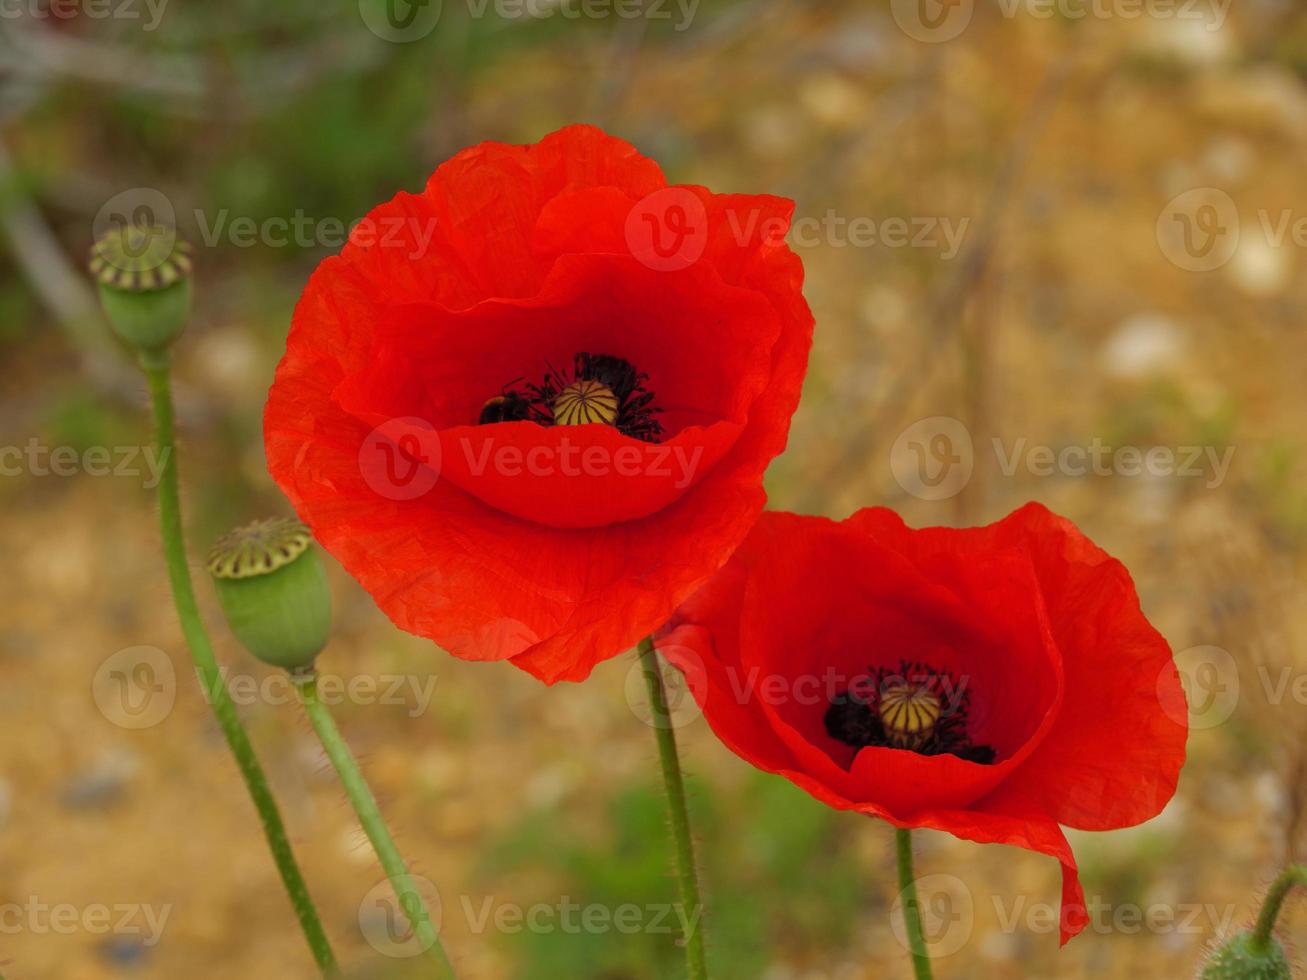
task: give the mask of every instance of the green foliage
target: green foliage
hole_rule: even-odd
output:
[[[1215,405],[1197,404],[1191,395],[1174,382],[1160,381],[1129,396],[1116,400],[1107,419],[1108,439],[1115,445],[1174,445],[1179,439],[1191,444],[1218,447],[1228,446],[1235,442],[1239,418],[1237,406],[1226,398]]]
[[[1282,438],[1270,440],[1261,450],[1254,476],[1256,489],[1267,512],[1273,517],[1285,536],[1300,539],[1307,534],[1307,495],[1302,478],[1305,467],[1301,451],[1298,446]]]
[[[47,433],[46,439],[50,445],[71,447],[81,453],[92,447],[105,447],[139,445],[146,436],[149,429],[129,410],[106,406],[95,394],[79,386],[62,389],[52,397],[41,430]]]
[[[1149,906],[1148,887],[1176,857],[1177,846],[1174,834],[1163,825],[1145,825],[1106,832],[1067,831],[1080,869],[1081,880],[1088,894],[1110,896],[1114,905]]]
[[[15,343],[21,340],[29,333],[30,325],[35,318],[37,308],[33,296],[25,287],[13,279],[0,285],[0,345]]]
[[[776,961],[801,962],[831,948],[846,948],[863,896],[876,890],[858,867],[852,851],[853,834],[876,831],[868,821],[826,809],[784,780],[756,773],[740,791],[714,798],[706,785],[691,781],[692,823],[698,840],[707,907],[706,926],[712,975],[723,980],[754,980]],[[677,896],[671,873],[664,800],[659,791],[642,786],[625,789],[609,801],[603,834],[588,834],[564,813],[531,814],[486,851],[481,874],[488,882],[513,871],[512,884],[495,889],[529,908],[535,902],[556,906],[563,895],[579,906],[601,906],[611,911],[628,903],[642,908],[665,905]],[[613,980],[659,980],[681,976],[685,967],[673,933],[643,930],[631,936],[610,928],[575,934],[556,929],[523,929],[494,938],[514,953],[516,980],[553,980],[559,976]],[[640,923],[653,924],[653,916],[642,911]]]

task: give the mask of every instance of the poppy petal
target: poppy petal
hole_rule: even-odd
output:
[[[803,266],[783,241],[793,204],[771,196],[716,195],[695,186],[676,190],[682,199],[701,201],[706,223],[702,255],[687,268],[659,271],[639,265],[620,230],[636,205],[667,186],[658,166],[626,143],[591,127],[569,127],[529,147],[490,143],[470,148],[438,168],[421,194],[401,194],[370,212],[341,253],[318,266],[301,298],[264,415],[269,470],[320,541],[371,594],[395,623],[466,659],[508,660],[548,682],[579,679],[665,622],[673,609],[727,560],[763,507],[762,473],[784,446],[806,368],[813,318],[802,296]],[[534,307],[540,322],[559,282],[571,282],[573,299],[608,304],[614,314],[600,332],[595,304],[584,341],[594,354],[636,345],[671,430],[685,430],[684,450],[704,453],[691,481],[652,479],[623,496],[602,478],[569,495],[558,481],[474,483],[469,472],[458,473],[439,437],[473,422],[481,404],[526,369],[526,355],[570,356],[576,343],[532,351],[528,332],[492,347],[474,333],[431,335],[430,325],[483,316],[478,310]],[[666,331],[628,329],[660,313],[668,320]],[[416,457],[401,461],[391,435],[420,447]],[[601,290],[596,269],[615,279]],[[484,427],[512,431],[513,423]]]
[[[1133,581],[1124,566],[1097,547],[1070,522],[1031,502],[992,526],[966,529],[932,528],[910,530],[894,512],[881,508],[860,511],[850,521],[883,543],[912,552],[927,574],[943,574],[957,563],[959,555],[983,554],[995,548],[1016,546],[1027,550],[1032,557],[1055,639],[1063,658],[1067,695],[1054,728],[1014,778],[1015,784],[1042,798],[1047,812],[1062,824],[1088,831],[1132,826],[1156,815],[1174,794],[1185,755],[1187,706],[1170,646],[1143,615]]]
[[[1033,504],[988,528],[910,530],[890,510],[868,509],[843,522],[784,514],[765,513],[728,565],[682,606],[658,639],[658,649],[683,673],[711,728],[729,748],[759,768],[786,777],[829,806],[878,816],[899,826],[941,829],[968,840],[1012,844],[1058,858],[1063,872],[1061,942],[1082,931],[1088,920],[1075,860],[1059,823],[1104,828],[1151,817],[1172,794],[1185,749],[1183,703],[1169,649],[1143,617],[1128,574],[1066,521]],[[862,659],[875,658],[878,644],[904,648],[925,662],[943,663],[995,692],[994,700],[974,702],[983,717],[968,718],[968,732],[994,743],[991,763],[831,737],[820,699],[800,699],[795,681],[829,669],[844,684]],[[1129,679],[1122,691],[1103,677],[1117,660]],[[1153,738],[1158,744],[1144,749],[1116,745],[1117,736]],[[1108,776],[1111,765],[1123,765],[1124,775]]]

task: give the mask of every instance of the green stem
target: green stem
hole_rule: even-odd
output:
[[[656,734],[663,778],[667,794],[683,913],[682,921],[689,923],[684,939],[689,980],[707,980],[707,970],[704,938],[701,920],[703,908],[701,899],[685,794],[674,729],[670,717],[661,670],[651,637],[646,637],[639,643],[639,654],[647,686],[653,726]]]
[[[913,865],[911,830],[896,827],[896,850],[901,903],[905,927],[908,937],[916,980],[931,980],[932,976],[923,930]]]
[[[1293,865],[1283,870],[1271,885],[1254,927],[1249,943],[1250,948],[1259,955],[1264,955],[1269,951],[1273,929],[1285,899],[1294,886],[1307,887],[1307,867],[1300,865]]]
[[[170,381],[170,361],[167,353],[140,357],[148,382],[156,433],[156,448],[163,468],[158,488],[163,547],[177,613],[203,689],[243,778],[260,819],[271,852],[295,912],[318,967],[325,976],[336,976],[336,961],[303,878],[296,863],[278,807],[220,673],[210,640],[203,626],[188,567],[184,541],[175,446],[174,417]]]
[[[335,724],[329,710],[318,695],[316,671],[310,671],[293,675],[308,717],[341,781],[350,802],[371,843],[421,947],[438,969],[440,977],[452,979],[455,975],[420,893],[416,888],[381,814],[375,798],[361,772],[356,760]]]

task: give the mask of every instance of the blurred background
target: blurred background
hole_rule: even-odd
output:
[[[819,329],[788,452],[769,471],[772,506],[842,517],[863,504],[890,504],[916,525],[990,522],[1032,497],[1069,516],[1133,570],[1147,612],[1174,646],[1193,701],[1191,752],[1175,801],[1146,826],[1104,834],[1071,833],[1092,915],[1086,933],[1058,951],[1056,862],[1022,850],[916,835],[938,978],[1190,977],[1211,940],[1246,925],[1272,872],[1301,853],[1307,814],[1307,667],[1301,585],[1306,551],[1307,13],[1296,0],[835,0],[795,4],[771,0],[499,0],[170,3],[166,0],[4,0],[0,18],[0,566],[0,969],[7,980],[314,976],[248,800],[191,674],[159,557],[142,383],[99,319],[83,263],[98,220],[141,199],[167,209],[196,249],[196,315],[177,351],[185,501],[194,555],[231,524],[287,509],[264,471],[259,425],[265,394],[305,277],[374,203],[421,186],[441,159],[483,138],[529,142],[570,121],[598,122],[661,161],[671,180],[795,199],[794,233]],[[673,935],[646,910],[673,900],[654,748],[630,654],[605,663],[587,683],[548,690],[520,671],[464,663],[396,630],[334,565],[337,631],[321,669],[360,685],[335,710],[415,871],[438,884],[445,940],[464,978],[650,980],[683,975]],[[730,755],[684,702],[677,715],[705,869],[713,975],[724,980],[852,980],[910,975],[896,934],[890,827],[828,809]],[[381,875],[295,703],[228,636],[206,580],[200,595],[334,944],[355,977],[420,976],[393,940]],[[625,905],[640,908],[632,934],[593,923]],[[1307,914],[1292,910],[1283,922],[1290,943],[1307,941]],[[584,929],[575,908],[601,910]]]

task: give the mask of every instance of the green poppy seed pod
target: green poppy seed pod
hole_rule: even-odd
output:
[[[1292,974],[1283,948],[1273,936],[1265,943],[1264,948],[1258,949],[1249,930],[1236,935],[1216,949],[1204,965],[1200,974],[1200,980],[1291,980]]]
[[[331,599],[325,571],[308,528],[298,520],[282,518],[257,521],[233,531],[217,541],[205,564],[213,578],[218,598],[231,628],[243,645],[260,661],[292,671],[307,670],[327,643],[331,624]]]
[[[162,225],[123,223],[103,234],[91,248],[89,268],[97,283],[102,306],[114,332],[137,351],[154,352],[166,349],[184,331],[191,305],[191,245],[177,238],[175,231]]]

